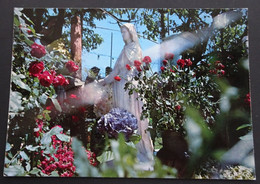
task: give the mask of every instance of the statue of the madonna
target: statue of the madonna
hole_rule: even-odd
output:
[[[142,163],[150,163],[150,168],[147,164],[147,167],[145,166],[147,169],[152,169],[153,157],[153,145],[151,139],[150,134],[147,129],[148,127],[148,119],[140,120],[142,109],[142,105],[144,104],[136,99],[138,95],[136,92],[129,96],[128,92],[124,88],[127,81],[131,79],[138,72],[136,68],[132,66],[131,70],[126,69],[126,65],[134,66],[134,60],[142,61],[142,51],[140,47],[137,34],[134,25],[129,23],[127,23],[121,26],[121,31],[122,35],[125,45],[117,61],[116,62],[112,72],[105,78],[98,81],[99,84],[102,85],[112,84],[113,88],[113,107],[116,107],[124,109],[131,113],[137,118],[138,122],[138,132],[142,137],[140,141],[136,146],[138,151],[137,156],[138,160]],[[121,80],[117,81],[113,78],[118,75],[121,76]]]

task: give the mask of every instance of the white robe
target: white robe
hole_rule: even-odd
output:
[[[113,107],[118,107],[126,110],[131,113],[137,118],[138,122],[138,133],[142,137],[140,141],[136,146],[138,151],[137,156],[138,160],[143,163],[150,163],[147,169],[151,170],[153,161],[153,145],[151,139],[150,134],[147,130],[148,126],[148,119],[140,120],[141,113],[142,111],[142,107],[143,103],[141,101],[137,100],[138,94],[134,92],[132,95],[128,95],[128,91],[123,90],[127,81],[125,79],[129,80],[138,72],[134,66],[134,61],[137,60],[141,61],[142,58],[141,47],[134,42],[132,42],[126,45],[125,45],[115,65],[113,70],[104,80],[106,84],[112,83],[113,89]],[[118,75],[121,77],[121,81],[117,81],[113,78]],[[133,68],[129,71],[126,67],[126,64],[128,64]]]

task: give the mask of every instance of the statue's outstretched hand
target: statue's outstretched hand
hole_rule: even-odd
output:
[[[97,85],[98,84],[102,86],[105,86],[106,83],[105,83],[104,79],[101,79],[97,81]]]

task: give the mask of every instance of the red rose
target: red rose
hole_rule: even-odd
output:
[[[54,70],[50,70],[50,72],[53,77],[53,79],[56,75],[56,71]]]
[[[187,66],[191,66],[192,64],[191,60],[189,59],[185,59],[185,63]]]
[[[150,57],[149,56],[145,56],[142,61],[147,64],[151,63],[152,62]]]
[[[172,60],[174,58],[174,54],[170,53],[165,53],[165,59],[168,60]]]
[[[176,105],[175,108],[175,110],[179,111],[181,108],[181,106],[180,105]]]
[[[79,121],[79,117],[74,115],[72,115],[72,122],[76,122],[75,123]]]
[[[162,64],[166,66],[168,64],[168,60],[163,60],[162,62],[164,63]]]
[[[80,68],[72,61],[68,61],[65,65],[69,72],[71,73],[75,72]]]
[[[160,70],[161,68],[161,71],[163,71],[165,70],[165,67],[161,66]]]
[[[136,68],[140,73],[142,71],[141,67],[136,67]]]
[[[126,64],[126,66],[127,70],[131,70],[131,66],[128,64]]]
[[[120,81],[122,79],[118,76],[116,76],[113,78],[117,81]]]
[[[41,72],[43,71],[44,67],[44,63],[42,61],[38,62],[39,61],[34,61],[30,63],[29,67],[28,71],[29,70],[30,75],[35,76],[33,77],[38,77]]]
[[[61,75],[56,76],[53,81],[53,84],[55,87],[64,85],[66,80],[64,76],[60,74]]]
[[[176,72],[172,69],[169,70],[174,73]]]
[[[30,53],[31,53],[32,56],[39,58],[43,57],[46,53],[45,47],[42,45],[36,44],[38,43],[33,43],[31,46],[32,49]]]
[[[40,84],[43,86],[48,87],[52,84],[53,80],[53,76],[47,71],[45,71],[40,75],[38,77],[40,81]]]
[[[185,65],[185,60],[183,59],[179,59],[177,62],[177,63],[182,69]]]
[[[134,66],[136,67],[140,67],[141,66],[141,62],[137,60],[134,61]]]

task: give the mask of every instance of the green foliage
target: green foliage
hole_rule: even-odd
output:
[[[165,166],[161,165],[160,161],[155,158],[154,169],[155,170],[151,171],[142,170],[142,163],[139,163],[136,156],[136,150],[135,146],[125,142],[124,135],[120,134],[117,140],[110,140],[109,144],[111,147],[111,151],[107,151],[102,154],[99,158],[100,161],[102,161],[98,169],[94,167],[89,164],[84,150],[81,142],[75,138],[73,138],[72,147],[74,151],[75,155],[75,163],[79,176],[90,177],[113,177],[136,178],[142,177],[147,178],[145,177],[152,178],[176,178],[176,170],[172,168]],[[113,166],[108,166],[106,161],[110,161],[110,165],[112,163]]]

